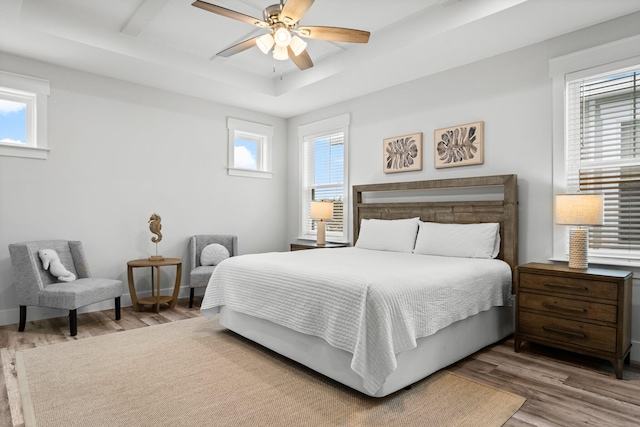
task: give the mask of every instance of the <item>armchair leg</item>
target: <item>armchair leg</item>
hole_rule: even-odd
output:
[[[27,307],[22,305],[20,307],[20,313],[19,328],[19,332],[23,332],[25,328],[26,322],[26,315]]]
[[[190,288],[190,295],[189,304],[189,308],[193,308],[193,304],[195,288]]]
[[[116,320],[120,320],[121,318],[121,297],[116,297],[115,300],[115,318]]]
[[[75,308],[74,310],[70,310],[69,314],[70,322],[70,335],[72,336],[76,336],[77,334],[77,311]]]

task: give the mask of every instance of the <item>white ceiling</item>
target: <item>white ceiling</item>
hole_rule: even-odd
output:
[[[216,53],[236,43],[265,32],[250,25],[193,7],[192,0],[0,0],[0,50],[61,65],[287,118],[401,83],[535,43],[640,10],[640,0],[316,0],[299,24],[353,28],[372,32],[369,44],[336,43],[308,39],[308,51],[314,63],[313,68],[300,72],[291,61],[277,61],[253,48],[228,58],[216,57]],[[278,0],[207,0],[211,3],[262,19],[262,10]]]

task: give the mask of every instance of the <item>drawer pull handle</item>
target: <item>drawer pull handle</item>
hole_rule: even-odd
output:
[[[563,330],[545,326],[541,328],[545,331],[549,332],[556,333],[572,337],[583,338],[588,338],[585,334],[568,331]]]
[[[556,283],[544,282],[544,286],[555,288],[569,289],[572,290],[587,291],[588,289],[587,287],[574,285],[560,284]]]
[[[586,313],[587,311],[586,309],[582,308],[578,308],[563,306],[552,304],[545,302],[541,304],[544,307],[550,309],[562,310],[572,312],[582,313]]]

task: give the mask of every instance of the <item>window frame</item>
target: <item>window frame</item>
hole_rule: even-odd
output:
[[[227,122],[228,134],[228,175],[267,179],[271,179],[273,175],[271,168],[272,164],[271,154],[272,148],[272,142],[274,134],[274,128],[273,126],[232,118],[228,118]],[[258,155],[256,169],[241,168],[235,167],[235,141],[244,137],[257,141],[258,145],[257,151]]]
[[[317,238],[317,231],[308,229],[308,222],[306,205],[310,202],[307,192],[305,169],[305,141],[307,140],[338,133],[343,133],[343,180],[342,184],[343,198],[343,228],[342,233],[333,232],[327,229],[326,234],[327,241],[346,243],[349,241],[350,231],[350,217],[351,213],[350,204],[350,196],[348,175],[349,165],[348,157],[350,114],[344,114],[335,117],[303,125],[298,127],[299,151],[299,164],[300,168],[299,175],[298,200],[298,235],[299,239],[314,240]]]
[[[47,134],[47,114],[48,97],[50,93],[50,81],[7,72],[0,71],[0,99],[23,102],[27,105],[26,118],[26,140],[24,144],[5,142],[0,142],[0,156],[29,158],[46,160],[49,152]]]
[[[640,37],[632,37],[559,57],[551,59],[549,63],[549,72],[552,80],[553,118],[553,195],[563,194],[571,191],[567,187],[567,154],[566,150],[568,114],[567,98],[568,82],[628,68],[640,64]],[[552,230],[553,250],[550,260],[555,261],[567,261],[569,248],[569,227],[558,225],[554,221]],[[615,265],[633,267],[640,267],[640,259],[626,257],[619,254],[609,254],[605,255],[601,252],[600,256],[589,254],[589,262],[596,264]]]

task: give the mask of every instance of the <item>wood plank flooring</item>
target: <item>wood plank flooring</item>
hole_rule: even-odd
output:
[[[606,362],[540,346],[525,344],[520,354],[513,351],[513,339],[508,339],[488,347],[448,368],[454,372],[527,398],[526,404],[504,425],[508,427],[537,426],[640,426],[640,365],[625,366],[624,380],[616,380],[611,365]],[[158,313],[150,311],[134,312],[131,307],[123,307],[121,321],[113,321],[114,311],[109,310],[78,315],[78,335],[70,338],[67,317],[28,322],[24,333],[19,333],[16,325],[0,326],[0,363],[3,371],[0,377],[0,426],[17,427],[24,425],[15,370],[15,352],[23,349],[176,321],[201,316],[198,308],[188,309],[188,299],[183,299],[172,309],[164,308]]]

